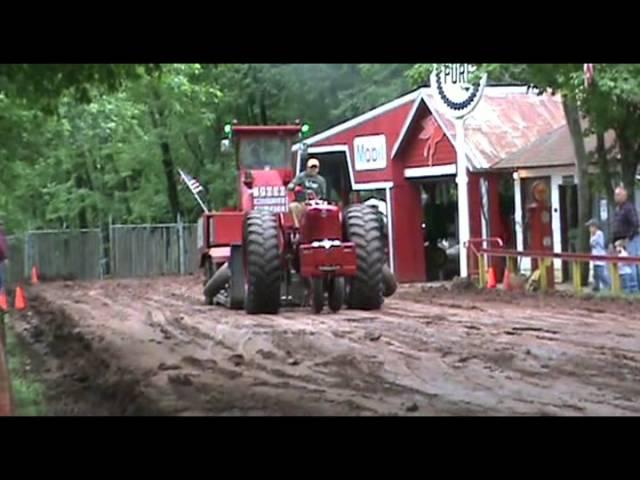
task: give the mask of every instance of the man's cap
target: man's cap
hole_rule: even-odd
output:
[[[585,224],[587,227],[594,226],[599,227],[599,224],[597,220],[593,218],[592,218]]]
[[[618,248],[625,247],[626,249],[627,242],[623,239],[618,239],[614,244],[615,247]]]
[[[307,168],[310,168],[314,166],[318,167],[320,166],[319,161],[317,158],[312,158],[307,161]]]

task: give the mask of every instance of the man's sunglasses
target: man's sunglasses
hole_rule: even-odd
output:
[[[314,165],[312,166],[311,166],[308,168],[315,169],[320,168],[318,166]]]

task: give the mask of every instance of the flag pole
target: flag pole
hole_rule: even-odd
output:
[[[192,194],[194,196],[201,207],[204,213],[209,213],[209,211],[198,195],[194,192],[189,183],[182,170],[178,168],[178,171],[183,181],[188,187]]]

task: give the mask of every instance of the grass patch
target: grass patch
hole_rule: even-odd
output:
[[[8,359],[8,366],[11,382],[14,404],[14,414],[20,416],[41,416],[46,415],[45,400],[45,390],[43,384],[38,381],[30,370],[30,362],[15,333],[8,316],[5,318],[6,334],[6,352]]]

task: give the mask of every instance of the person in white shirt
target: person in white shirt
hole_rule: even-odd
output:
[[[606,256],[607,252],[605,248],[605,244],[604,235],[602,231],[599,227],[598,223],[595,219],[591,219],[586,225],[589,229],[591,234],[590,239],[591,255]],[[601,286],[608,291],[611,287],[609,277],[607,273],[606,263],[603,261],[592,261],[593,271],[593,291],[599,293]]]

